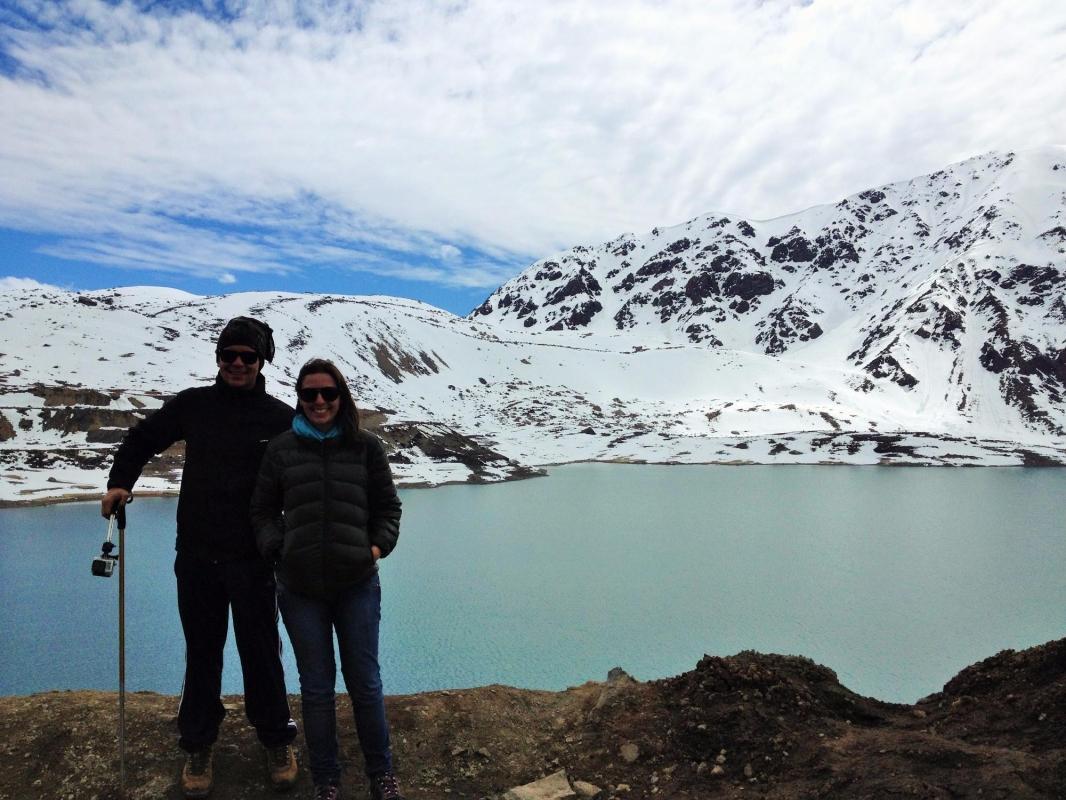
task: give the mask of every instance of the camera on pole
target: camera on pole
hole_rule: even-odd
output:
[[[125,529],[125,506],[119,505],[109,517],[106,538],[102,545],[102,553],[93,559],[91,569],[93,575],[107,578],[111,577],[119,557],[113,554],[116,546],[112,540],[113,530],[117,520],[120,531]]]

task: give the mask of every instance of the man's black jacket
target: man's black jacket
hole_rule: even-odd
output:
[[[253,390],[234,390],[217,377],[214,386],[185,389],[128,432],[115,455],[107,488],[122,487],[130,491],[148,460],[178,441],[185,440],[185,458],[177,514],[177,550],[204,558],[221,561],[258,557],[248,508],[261,459],[269,440],[290,427],[294,409],[266,393],[261,374]]]

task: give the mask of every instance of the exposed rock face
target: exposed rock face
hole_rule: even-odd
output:
[[[389,458],[394,462],[401,461],[409,457],[406,453],[416,451],[433,460],[460,463],[467,467],[471,472],[470,482],[481,482],[491,479],[493,471],[501,471],[511,478],[533,477],[544,473],[520,465],[470,438],[442,425],[425,423],[399,423],[383,425],[375,431],[393,451]]]
[[[66,434],[77,432],[93,433],[102,428],[118,429],[123,432],[145,417],[144,412],[128,411],[88,407],[69,407],[53,410],[42,410],[39,414],[43,430],[58,430]]]
[[[58,386],[48,386],[41,384],[37,384],[30,389],[30,393],[43,399],[45,407],[60,406],[109,406],[112,400],[112,396],[90,388],[82,387]],[[79,302],[84,302],[87,298],[79,298]]]
[[[927,798],[996,797],[1024,800],[1060,799],[1066,775],[1066,688],[1062,680],[1066,639],[1019,652],[1007,650],[963,670],[939,692],[912,705],[890,704],[855,694],[840,684],[832,670],[801,657],[744,652],[730,657],[704,656],[693,670],[673,678],[643,683],[622,676],[553,693],[492,686],[385,698],[404,794],[426,800],[489,798],[531,800],[572,798],[706,800],[714,799],[819,800],[904,797]],[[0,762],[0,796],[62,800],[71,797],[117,797],[115,724],[117,696],[99,692],[55,692],[0,699],[0,718],[9,757]],[[182,761],[172,723],[178,699],[139,691],[127,697],[127,767],[131,800],[173,796]],[[240,800],[264,796],[261,750],[244,718],[242,697],[224,697],[227,714],[218,747],[215,794]],[[359,756],[351,715],[340,713],[338,731],[350,786],[359,784]],[[310,777],[304,768],[296,791],[310,795]],[[301,729],[300,703],[290,700]]]
[[[15,429],[4,414],[0,413],[0,443],[16,437],[16,433]]]

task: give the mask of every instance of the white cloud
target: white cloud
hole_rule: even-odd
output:
[[[445,244],[441,246],[439,252],[441,261],[455,261],[462,258],[462,251],[458,248],[452,245]]]
[[[1066,7],[1057,0],[889,0],[879,3],[730,0],[547,0],[537,2],[395,0],[384,3],[225,3],[236,18],[140,11],[130,2],[74,1],[33,6],[49,28],[3,27],[0,47],[21,66],[16,76],[0,79],[0,225],[72,236],[53,250],[105,262],[207,275],[294,270],[321,263],[452,285],[472,285],[559,249],[720,211],[761,218],[787,213],[986,151],[1066,142],[1066,95],[1061,78],[1066,41]]]
[[[13,276],[0,277],[0,292],[5,292],[23,290],[60,290],[60,288],[49,284],[42,283],[33,279]]]

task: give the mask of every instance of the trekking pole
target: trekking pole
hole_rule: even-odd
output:
[[[126,517],[124,505],[119,505],[116,512],[117,523],[119,532],[119,551],[118,555],[119,577],[119,742],[120,768],[120,791],[124,797],[126,794],[125,725],[125,621],[124,617],[125,605],[124,599],[125,591],[124,566]]]
[[[115,505],[108,519],[107,535],[102,547],[101,555],[92,561],[92,575],[110,578],[117,563],[119,575],[119,610],[118,614],[119,636],[119,727],[120,793],[122,797],[126,797],[125,744],[125,678],[124,593],[124,543],[126,520],[124,505]],[[117,523],[119,538],[117,557],[114,553],[115,547],[112,536]],[[131,496],[126,502],[132,502]]]

